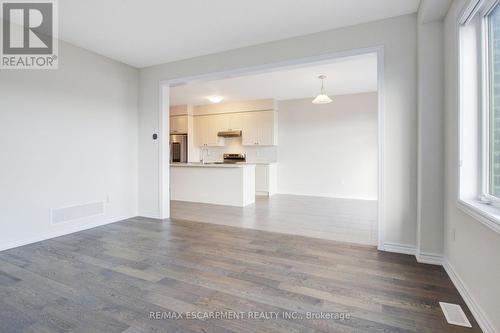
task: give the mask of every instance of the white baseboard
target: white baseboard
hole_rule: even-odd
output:
[[[79,225],[69,228],[64,228],[63,230],[59,230],[23,239],[20,239],[1,244],[0,245],[0,251],[2,251],[38,242],[66,235],[85,230],[117,222],[131,218],[136,216],[132,216],[124,217],[114,219],[97,222],[84,225]]]
[[[384,251],[403,254],[414,255],[416,254],[416,247],[417,246],[404,244],[396,243],[385,242],[384,245]]]
[[[149,218],[156,219],[161,219],[160,215],[158,211],[140,211],[137,216]]]
[[[443,262],[443,266],[450,278],[464,300],[475,319],[484,333],[494,333],[496,332],[493,326],[486,316],[484,312],[479,305],[474,299],[463,282],[458,274],[450,263],[445,256],[442,261]]]
[[[484,312],[476,301],[475,301],[460,277],[449,262],[443,255],[431,253],[416,253],[417,251],[415,246],[395,243],[384,243],[384,251],[404,254],[415,255],[417,262],[421,263],[437,265],[442,265],[458,291],[470,310],[478,324],[484,333],[494,333],[496,332],[493,326],[486,316]]]
[[[350,200],[371,201],[378,201],[377,197],[350,196],[336,195],[320,193],[299,192],[287,191],[282,191],[278,190],[278,191],[273,194],[277,194],[287,195],[302,196],[308,196],[317,197],[328,198],[346,200]]]
[[[387,242],[382,246],[384,246],[383,251],[411,255],[415,255],[417,262],[421,263],[437,265],[442,265],[442,258],[443,258],[441,254],[427,253],[422,252],[418,253],[416,246],[412,245],[396,243]]]
[[[440,254],[430,253],[420,252],[415,255],[417,262],[420,263],[436,265],[443,265],[443,256]]]

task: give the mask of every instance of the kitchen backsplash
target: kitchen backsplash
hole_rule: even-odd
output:
[[[245,153],[247,156],[247,162],[263,163],[268,162],[277,162],[277,146],[243,146],[241,143],[241,138],[225,138],[225,146],[221,147],[209,147],[208,150],[209,154],[206,156],[206,160],[210,162],[219,161],[223,161],[223,153]]]

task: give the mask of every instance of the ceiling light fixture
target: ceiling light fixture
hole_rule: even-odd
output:
[[[333,101],[332,100],[326,93],[324,87],[323,81],[326,77],[325,75],[321,75],[317,77],[321,80],[321,87],[320,94],[316,96],[316,98],[311,102],[314,104],[325,104],[330,103]]]
[[[211,96],[207,97],[208,100],[213,103],[219,103],[225,98],[222,96],[213,95],[215,96]]]

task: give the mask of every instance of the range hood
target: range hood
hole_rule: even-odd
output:
[[[228,130],[226,131],[222,131],[218,132],[217,136],[220,137],[228,138],[237,137],[241,137],[242,135],[242,131],[240,130]]]

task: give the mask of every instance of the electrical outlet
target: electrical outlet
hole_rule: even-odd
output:
[[[109,204],[111,200],[110,201],[110,197],[108,193],[106,196],[106,203],[108,203]]]

